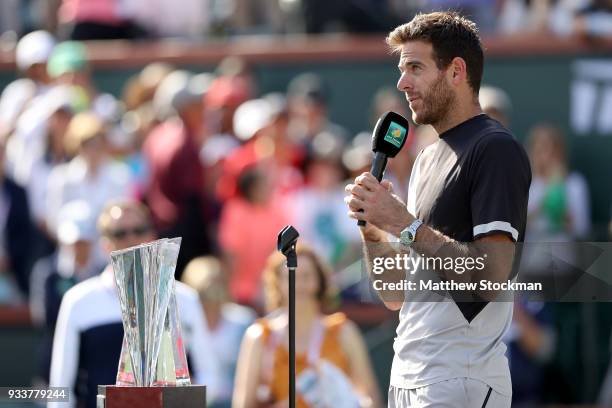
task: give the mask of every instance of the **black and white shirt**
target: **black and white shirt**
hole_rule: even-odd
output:
[[[422,151],[415,161],[410,182],[407,207],[409,212],[429,226],[460,242],[470,242],[487,235],[497,233],[505,234],[515,242],[523,240],[526,222],[528,194],[531,176],[528,158],[521,144],[500,124],[486,115],[480,114],[441,134],[438,141]],[[511,395],[511,381],[502,336],[511,322],[512,302],[472,303],[460,303],[449,300],[436,302],[424,301],[411,301],[408,294],[400,313],[400,321],[394,346],[395,354],[391,376],[391,385],[401,388],[417,388],[453,378],[466,377],[480,380],[504,395]]]

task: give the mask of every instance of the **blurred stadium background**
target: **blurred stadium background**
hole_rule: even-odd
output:
[[[29,0],[1,0],[0,11],[0,132],[5,148],[2,184],[9,178],[26,193],[29,211],[10,212],[10,200],[0,200],[0,386],[25,386],[40,382],[41,343],[55,323],[36,316],[35,307],[48,308],[47,302],[34,296],[60,296],[66,288],[46,287],[53,295],[34,291],[36,265],[64,245],[57,231],[64,222],[76,224],[80,238],[95,246],[98,238],[87,230],[103,202],[89,202],[91,215],[84,222],[63,207],[72,204],[47,181],[65,182],[55,169],[73,158],[87,141],[96,137],[86,123],[71,121],[79,114],[91,110],[103,124],[104,146],[113,163],[124,163],[131,173],[123,191],[150,204],[159,235],[179,231],[190,236],[180,267],[196,256],[239,257],[229,269],[259,262],[267,256],[239,253],[249,245],[231,238],[239,233],[270,240],[269,251],[274,248],[272,225],[290,222],[306,225],[306,235],[334,267],[341,290],[340,309],[361,326],[383,395],[388,382],[396,317],[374,303],[365,302],[348,275],[359,254],[357,231],[347,231],[341,198],[346,178],[369,165],[367,133],[379,112],[393,108],[408,114],[402,95],[392,91],[398,78],[395,59],[383,45],[386,32],[421,11],[456,9],[479,24],[486,49],[484,84],[494,88],[486,103],[506,116],[511,130],[530,150],[534,168],[556,165],[565,169],[560,181],[543,178],[545,196],[559,182],[563,187],[555,205],[534,204],[537,209],[529,222],[547,221],[533,235],[545,240],[554,237],[569,241],[610,241],[612,153],[612,0]],[[555,340],[545,359],[527,352],[512,372],[517,385],[526,373],[537,373],[524,388],[529,406],[589,404],[612,400],[604,382],[611,358],[612,308],[608,303],[552,303],[523,310],[527,320],[515,324],[536,337],[545,333]],[[160,178],[176,176],[143,150],[149,135],[174,114],[197,99],[204,126],[184,157],[200,157],[195,168],[203,171],[198,192],[198,211],[183,202],[186,219],[171,218],[157,206]],[[264,192],[264,211],[251,228],[247,215],[227,203],[250,196],[258,177],[267,178],[272,187]],[[237,289],[229,285],[235,301],[261,308],[259,288]],[[428,129],[416,129],[411,154],[431,140]],[[35,30],[46,30],[57,44],[39,33],[23,45],[19,40]],[[256,140],[272,140],[272,153],[261,154]],[[553,133],[548,145],[537,148],[538,133]],[[112,186],[101,186],[100,200],[113,197]],[[269,201],[290,202],[280,214]],[[75,152],[60,146],[68,139],[77,141]],[[400,183],[410,167],[394,170]],[[12,226],[11,217],[23,217],[21,227]],[[245,177],[249,170],[260,165],[261,173]],[[27,236],[16,231],[29,225],[33,226]],[[71,283],[92,275],[88,270]],[[69,200],[90,198],[76,193]],[[169,74],[177,68],[191,73]],[[282,116],[286,126],[275,121]]]

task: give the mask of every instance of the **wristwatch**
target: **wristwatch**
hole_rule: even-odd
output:
[[[420,219],[416,219],[407,227],[401,231],[400,236],[400,243],[405,246],[411,246],[415,239],[418,228],[420,228],[423,223]]]

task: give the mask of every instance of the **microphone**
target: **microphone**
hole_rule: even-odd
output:
[[[378,120],[372,134],[372,149],[374,156],[370,171],[372,175],[376,177],[379,182],[382,180],[387,163],[388,158],[394,158],[405,144],[407,138],[409,127],[409,121],[401,115],[393,111],[389,111],[382,115]],[[358,220],[358,226],[365,226],[366,222],[362,220]]]
[[[296,371],[295,362],[295,293],[295,273],[297,266],[297,259],[296,246],[299,235],[298,231],[291,225],[286,225],[279,233],[277,237],[277,249],[284,254],[287,260],[287,267],[289,271],[288,313],[289,327],[289,408],[295,408],[296,400],[296,390],[295,375]]]

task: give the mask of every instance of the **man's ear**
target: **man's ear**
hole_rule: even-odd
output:
[[[455,57],[451,62],[449,68],[453,85],[457,86],[464,81],[467,81],[467,67],[466,63],[464,59],[460,57]]]

